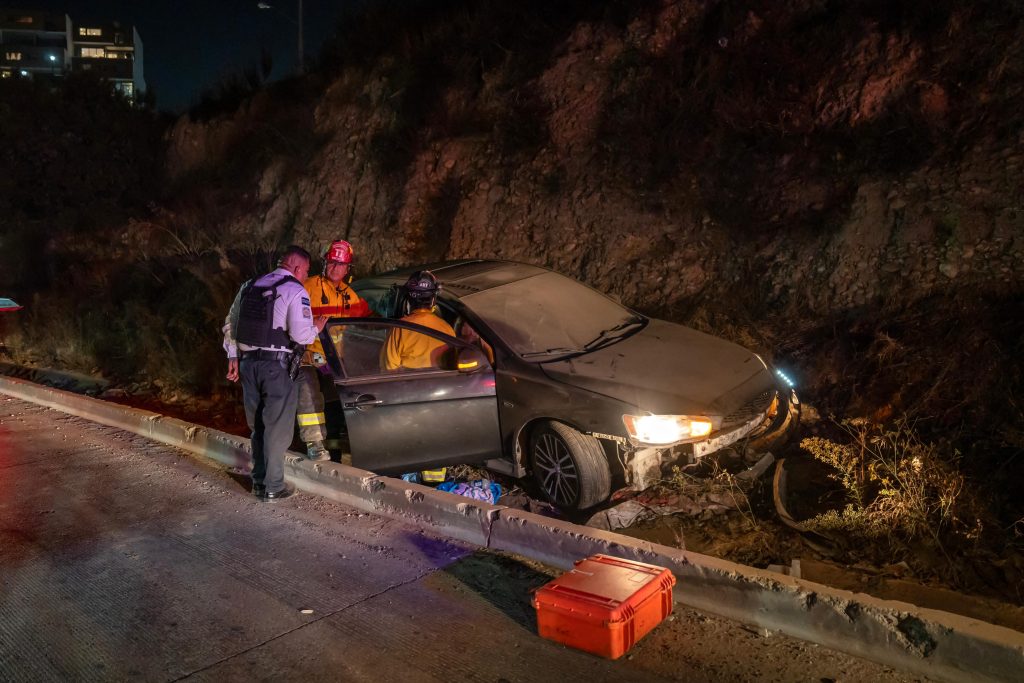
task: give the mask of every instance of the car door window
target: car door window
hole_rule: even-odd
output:
[[[356,379],[422,372],[456,371],[458,361],[458,349],[465,345],[421,326],[393,321],[354,323],[340,321],[329,323],[324,335],[330,340],[330,349],[326,349],[329,363],[339,379]],[[395,354],[395,348],[402,348],[401,356]]]
[[[329,323],[325,331],[331,342],[332,355],[325,346],[328,353],[328,362],[340,377],[360,377],[380,374],[379,353],[387,334],[387,326],[382,324],[355,325]]]

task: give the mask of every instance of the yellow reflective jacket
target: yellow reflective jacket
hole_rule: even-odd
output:
[[[440,367],[440,356],[448,346],[445,342],[418,332],[401,328],[392,328],[381,351],[381,367],[388,372],[400,368],[415,369],[419,368]],[[401,320],[418,324],[454,337],[454,331],[449,324],[426,308],[421,308],[413,311]]]

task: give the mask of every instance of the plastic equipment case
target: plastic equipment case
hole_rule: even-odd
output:
[[[598,554],[576,562],[574,569],[553,580],[536,591],[533,601],[537,614],[538,632],[543,637],[579,649],[612,659],[618,658],[671,613],[673,604],[672,590],[676,580],[667,568]]]

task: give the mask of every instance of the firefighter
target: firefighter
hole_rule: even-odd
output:
[[[327,373],[326,362],[321,341],[318,337],[307,349],[300,369],[297,420],[300,440],[305,443],[308,458],[312,460],[330,460],[330,455],[324,443],[326,436],[325,403],[328,396],[333,397],[337,392]],[[365,317],[373,314],[368,305],[348,284],[353,256],[352,246],[345,240],[337,240],[332,242],[323,256],[324,264],[323,273],[306,279],[304,286],[309,296],[313,315],[331,318],[344,317]]]
[[[446,343],[438,339],[410,330],[396,327],[390,330],[381,354],[381,366],[387,371],[435,367],[441,367],[441,356],[449,348]],[[402,320],[425,326],[453,337],[455,333],[451,326],[434,312],[436,296],[440,290],[440,285],[435,277],[429,270],[415,272],[404,285],[405,294],[412,310]]]
[[[313,317],[307,294],[301,283],[308,274],[310,254],[300,247],[293,245],[286,248],[275,270],[242,286],[235,298],[224,325],[224,345],[228,359],[227,379],[233,382],[241,380],[247,423],[252,432],[252,493],[264,501],[273,501],[289,497],[295,490],[284,485],[283,455],[291,441],[297,396],[297,384],[290,371],[294,360],[325,326],[327,317]]]

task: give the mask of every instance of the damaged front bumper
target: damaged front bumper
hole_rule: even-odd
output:
[[[632,488],[643,490],[662,478],[662,471],[665,466],[681,463],[691,464],[713,453],[732,447],[745,454],[762,452],[781,445],[793,432],[799,423],[800,403],[795,391],[787,388],[774,391],[774,396],[759,397],[723,421],[724,427],[707,440],[667,447],[637,447],[626,451],[622,456],[622,464],[625,471],[626,483]]]

